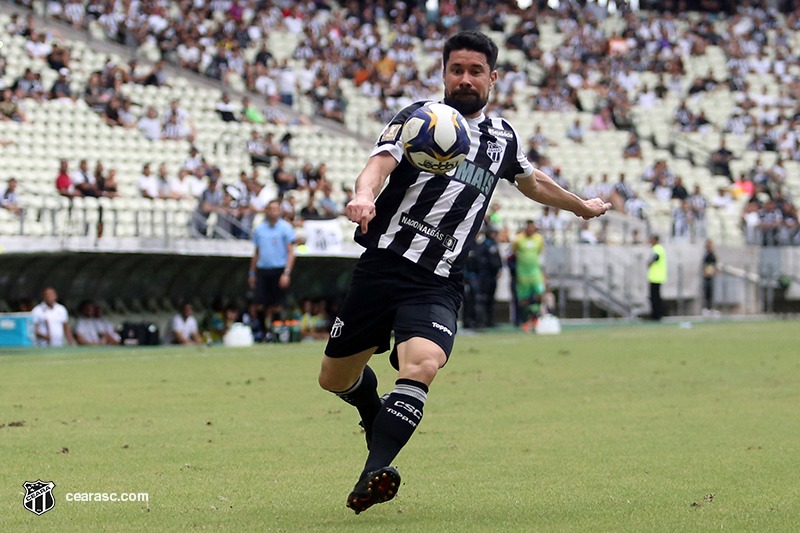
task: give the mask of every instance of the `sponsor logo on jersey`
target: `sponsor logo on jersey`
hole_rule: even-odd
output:
[[[488,129],[488,133],[497,137],[501,137],[507,139],[513,139],[514,135],[512,131],[502,130],[490,127]]]
[[[479,167],[470,161],[464,161],[456,170],[451,178],[464,183],[476,187],[485,197],[490,195],[495,183],[496,177],[490,170]]]
[[[456,238],[422,221],[417,220],[413,218],[406,213],[402,213],[400,220],[400,225],[407,227],[422,235],[438,241],[448,250],[454,250],[458,242]]]
[[[499,144],[488,140],[487,145],[487,154],[493,162],[498,163],[501,159],[503,149]]]
[[[453,336],[453,332],[447,327],[437,322],[432,322],[432,327],[441,331],[452,337]]]

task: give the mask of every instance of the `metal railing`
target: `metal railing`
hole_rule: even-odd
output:
[[[253,214],[237,217],[232,214],[211,212],[206,217],[196,210],[181,209],[168,200],[155,200],[152,207],[136,208],[117,206],[114,199],[43,197],[28,196],[36,205],[24,209],[13,232],[4,232],[10,236],[38,236],[66,238],[71,237],[90,237],[94,238],[111,237],[118,238],[129,237],[169,241],[190,238],[207,238],[232,240],[247,239],[251,238]]]

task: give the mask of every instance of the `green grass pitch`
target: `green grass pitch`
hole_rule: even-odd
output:
[[[201,530],[247,532],[610,532],[797,531],[800,516],[800,328],[796,322],[704,324],[687,330],[674,325],[621,327],[568,331],[552,338],[521,334],[491,334],[458,338],[453,356],[434,382],[420,429],[395,462],[404,478],[397,499],[355,516],[344,504],[366,457],[355,411],[315,384],[322,343],[245,348],[67,349],[47,353],[15,350],[0,358],[0,491],[0,531],[160,531]],[[56,507],[39,517],[23,508],[23,481],[54,481]],[[76,492],[148,492],[148,503],[67,502],[64,495]],[[383,392],[393,387],[394,375],[384,355],[372,360]]]

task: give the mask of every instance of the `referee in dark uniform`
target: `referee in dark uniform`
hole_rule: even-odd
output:
[[[586,219],[604,214],[611,206],[599,199],[583,200],[559,187],[553,180],[530,165],[516,132],[505,119],[485,117],[483,110],[496,80],[497,46],[481,32],[459,32],[446,41],[443,52],[445,103],[459,110],[469,123],[472,144],[466,160],[449,174],[434,174],[414,168],[404,157],[400,137],[403,122],[425,102],[418,102],[402,110],[384,129],[366,165],[357,180],[355,197],[345,208],[349,219],[359,225],[354,239],[366,249],[356,266],[348,294],[333,324],[319,376],[319,384],[358,409],[365,430],[369,453],[366,463],[346,504],[358,514],[375,504],[392,499],[400,485],[399,471],[389,466],[421,421],[429,387],[438,371],[448,361],[456,332],[456,316],[462,300],[464,262],[479,230],[498,178],[514,182],[522,194],[536,201],[575,213]],[[381,400],[377,392],[377,379],[367,363],[373,354],[388,351],[392,331],[396,341],[389,360],[399,372],[394,389]]]

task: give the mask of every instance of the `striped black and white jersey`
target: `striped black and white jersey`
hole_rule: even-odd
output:
[[[515,183],[517,178],[531,176],[533,168],[525,155],[518,134],[508,122],[501,118],[488,118],[482,113],[478,118],[467,119],[471,134],[471,148],[465,161],[448,174],[435,174],[417,169],[404,157],[401,136],[402,125],[413,112],[428,102],[422,101],[413,104],[400,111],[384,128],[371,155],[388,152],[400,163],[389,177],[387,184],[376,200],[376,217],[369,224],[366,235],[358,227],[354,239],[365,248],[388,249],[443,278],[460,279],[463,275],[463,265],[480,228],[492,194],[500,177]]]

